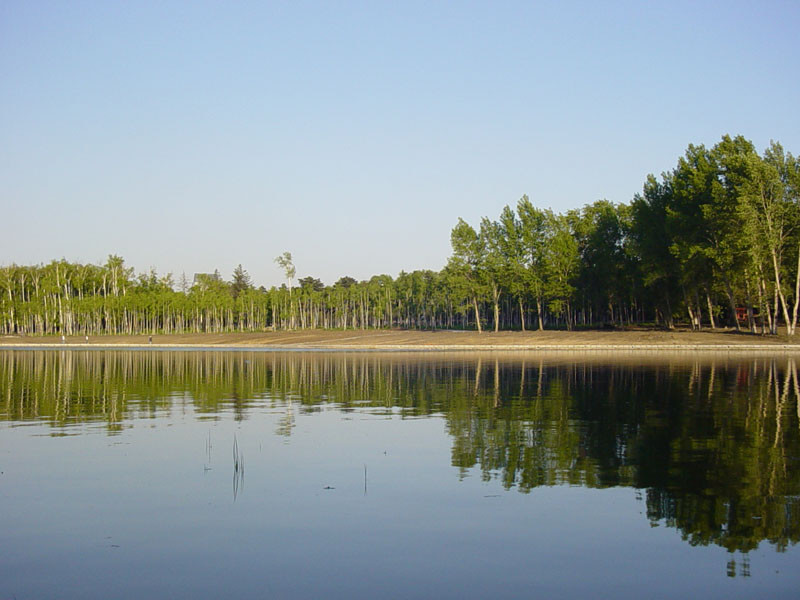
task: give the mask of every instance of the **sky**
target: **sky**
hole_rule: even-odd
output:
[[[476,226],[482,217],[496,218],[525,193],[536,206],[562,212],[603,199],[622,204],[641,191],[646,175],[671,170],[690,143],[712,146],[725,134],[746,136],[760,152],[774,139],[795,155],[800,153],[800,77],[800,2],[301,2],[60,2],[0,0],[0,265],[45,263],[57,258],[97,264],[116,253],[138,272],[188,274],[218,270],[227,280],[240,263],[258,285],[280,285],[285,277],[273,258],[291,251],[298,277],[314,276],[329,284],[346,275],[360,279],[418,269],[442,269],[450,254],[449,233],[460,217]]]

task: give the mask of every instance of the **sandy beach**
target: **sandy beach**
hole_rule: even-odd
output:
[[[349,330],[345,331],[313,330],[245,333],[151,335],[140,335],[90,336],[87,342],[84,336],[68,336],[64,343],[58,336],[0,336],[0,348],[104,347],[203,348],[293,349],[390,350],[432,351],[437,350],[606,350],[693,350],[704,351],[727,350],[754,350],[800,352],[800,340],[786,336],[763,336],[718,329],[701,331],[677,330],[630,329],[605,331],[592,330],[576,331],[493,332],[393,330]]]

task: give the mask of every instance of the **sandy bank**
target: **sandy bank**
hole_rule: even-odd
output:
[[[60,337],[0,336],[0,348],[124,348],[128,347],[237,349],[310,350],[455,351],[549,351],[593,350],[660,351],[745,351],[800,352],[800,341],[786,336],[761,336],[726,330],[693,332],[686,330],[667,331],[635,329],[620,331],[600,331],[486,332],[385,330],[345,331],[304,331],[244,333],[152,335],[152,345],[148,335],[90,336],[88,344],[83,336],[69,336],[63,345]]]

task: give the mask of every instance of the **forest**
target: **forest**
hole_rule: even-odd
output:
[[[642,192],[624,204],[601,200],[561,214],[536,205],[526,196],[494,218],[485,217],[475,226],[459,218],[451,232],[452,255],[443,269],[401,272],[396,278],[383,274],[361,281],[345,276],[329,286],[312,276],[297,277],[291,253],[286,252],[274,259],[287,278],[285,284],[268,289],[256,286],[240,264],[227,281],[218,271],[174,278],[173,274],[136,273],[113,253],[104,264],[77,264],[63,259],[40,265],[0,267],[0,333],[7,335],[81,335],[255,331],[316,328],[388,328],[526,330],[647,325],[669,329],[686,324],[693,329],[725,327],[762,334],[795,333],[800,305],[800,161],[775,141],[760,154],[748,139],[725,135],[713,148],[691,144],[672,170],[646,177]]]

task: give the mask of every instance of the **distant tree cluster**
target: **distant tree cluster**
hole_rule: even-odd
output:
[[[260,331],[267,329],[345,328],[449,328],[537,329],[653,323],[670,329],[683,320],[696,329],[722,324],[775,335],[780,324],[794,335],[800,306],[800,161],[774,142],[759,156],[750,140],[726,136],[712,148],[690,145],[673,170],[647,178],[643,191],[625,205],[602,200],[562,214],[536,207],[525,195],[513,209],[507,205],[496,220],[482,219],[477,229],[460,218],[451,233],[452,255],[442,271],[401,272],[396,279],[382,274],[360,282],[347,276],[328,286],[310,275],[297,280],[292,256],[288,251],[274,260],[286,275],[286,285],[256,289],[240,264],[226,282],[219,273],[195,275],[191,283],[184,273],[176,284],[171,275],[159,277],[155,271],[136,275],[119,256],[111,255],[104,265],[83,265],[62,260],[35,266],[0,267],[0,332],[7,334],[86,334]]]
[[[526,196],[519,201],[515,211],[507,206],[495,222],[484,217],[477,230],[461,219],[451,233],[453,254],[445,271],[450,271],[463,306],[467,297],[477,329],[485,319],[496,329],[515,327],[525,329],[532,314],[540,330],[549,323],[570,329],[578,325],[621,325],[653,321],[670,329],[683,317],[694,329],[722,324],[775,334],[781,322],[791,336],[796,330],[800,298],[800,162],[774,141],[761,157],[745,138],[724,136],[712,149],[691,145],[673,170],[657,178],[649,175],[642,192],[628,204],[617,205],[602,200],[562,215],[534,207]]]

